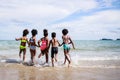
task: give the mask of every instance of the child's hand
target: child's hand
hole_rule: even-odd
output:
[[[59,47],[63,46],[59,44]]]
[[[60,48],[64,43],[61,43],[63,44],[59,44]]]
[[[37,45],[37,47],[40,47],[40,45]]]
[[[17,40],[19,39],[15,38],[16,41],[19,41]]]
[[[15,38],[16,42],[17,41],[21,40],[21,38]]]

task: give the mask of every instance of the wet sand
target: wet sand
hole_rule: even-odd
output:
[[[71,68],[63,67],[41,67],[27,66],[22,64],[14,63],[0,63],[0,80],[120,80],[120,68],[92,68],[76,67],[69,67]]]

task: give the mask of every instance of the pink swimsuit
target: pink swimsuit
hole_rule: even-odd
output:
[[[42,51],[46,49],[47,45],[47,44],[46,40],[42,40],[42,44],[41,44],[40,48]]]

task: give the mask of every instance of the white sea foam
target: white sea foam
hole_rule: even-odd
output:
[[[79,58],[74,60],[84,60],[93,61],[97,61],[102,60],[100,61],[109,60],[120,60],[120,57],[116,56],[112,56],[114,57],[78,57],[80,58],[76,57]]]
[[[5,60],[0,60],[0,62],[5,63],[7,61]]]

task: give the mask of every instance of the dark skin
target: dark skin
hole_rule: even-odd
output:
[[[20,59],[21,58],[21,54],[23,51],[23,61],[25,61],[26,49],[25,47],[24,49],[20,49],[19,54]],[[22,36],[24,37],[14,39],[17,41],[22,40],[26,40],[28,44],[28,40],[26,36]],[[26,42],[21,42],[20,45],[25,46],[26,46]]]
[[[63,42],[61,45],[66,44],[72,44],[74,50],[75,48],[72,40],[69,36],[68,38],[67,35],[64,35],[62,36]],[[71,60],[69,52],[71,50],[64,50],[64,54],[65,58],[64,63],[65,65],[66,61],[67,60],[69,64],[68,63],[68,68],[71,62]],[[70,42],[69,43],[69,41],[70,41]]]
[[[38,57],[39,58],[45,54],[46,62],[47,64],[48,62],[48,50],[49,42],[48,37],[45,37],[41,38],[38,42],[38,46],[40,46],[40,41],[41,43],[42,39],[45,39],[47,42],[47,48],[45,50],[41,50],[41,52]]]
[[[36,54],[36,49],[34,50],[30,49],[30,51],[32,63],[34,63],[34,59]],[[34,41],[32,42],[29,41],[29,45],[34,46],[38,46],[36,44],[36,40],[35,36],[32,36],[32,37]]]
[[[56,47],[60,46],[60,44],[58,40],[54,37],[53,37],[51,41],[50,39],[49,47],[49,49],[51,44],[53,46],[51,47]],[[54,68],[54,58],[57,63],[57,52],[55,55],[55,59],[54,56],[52,59],[51,57],[52,65]]]

